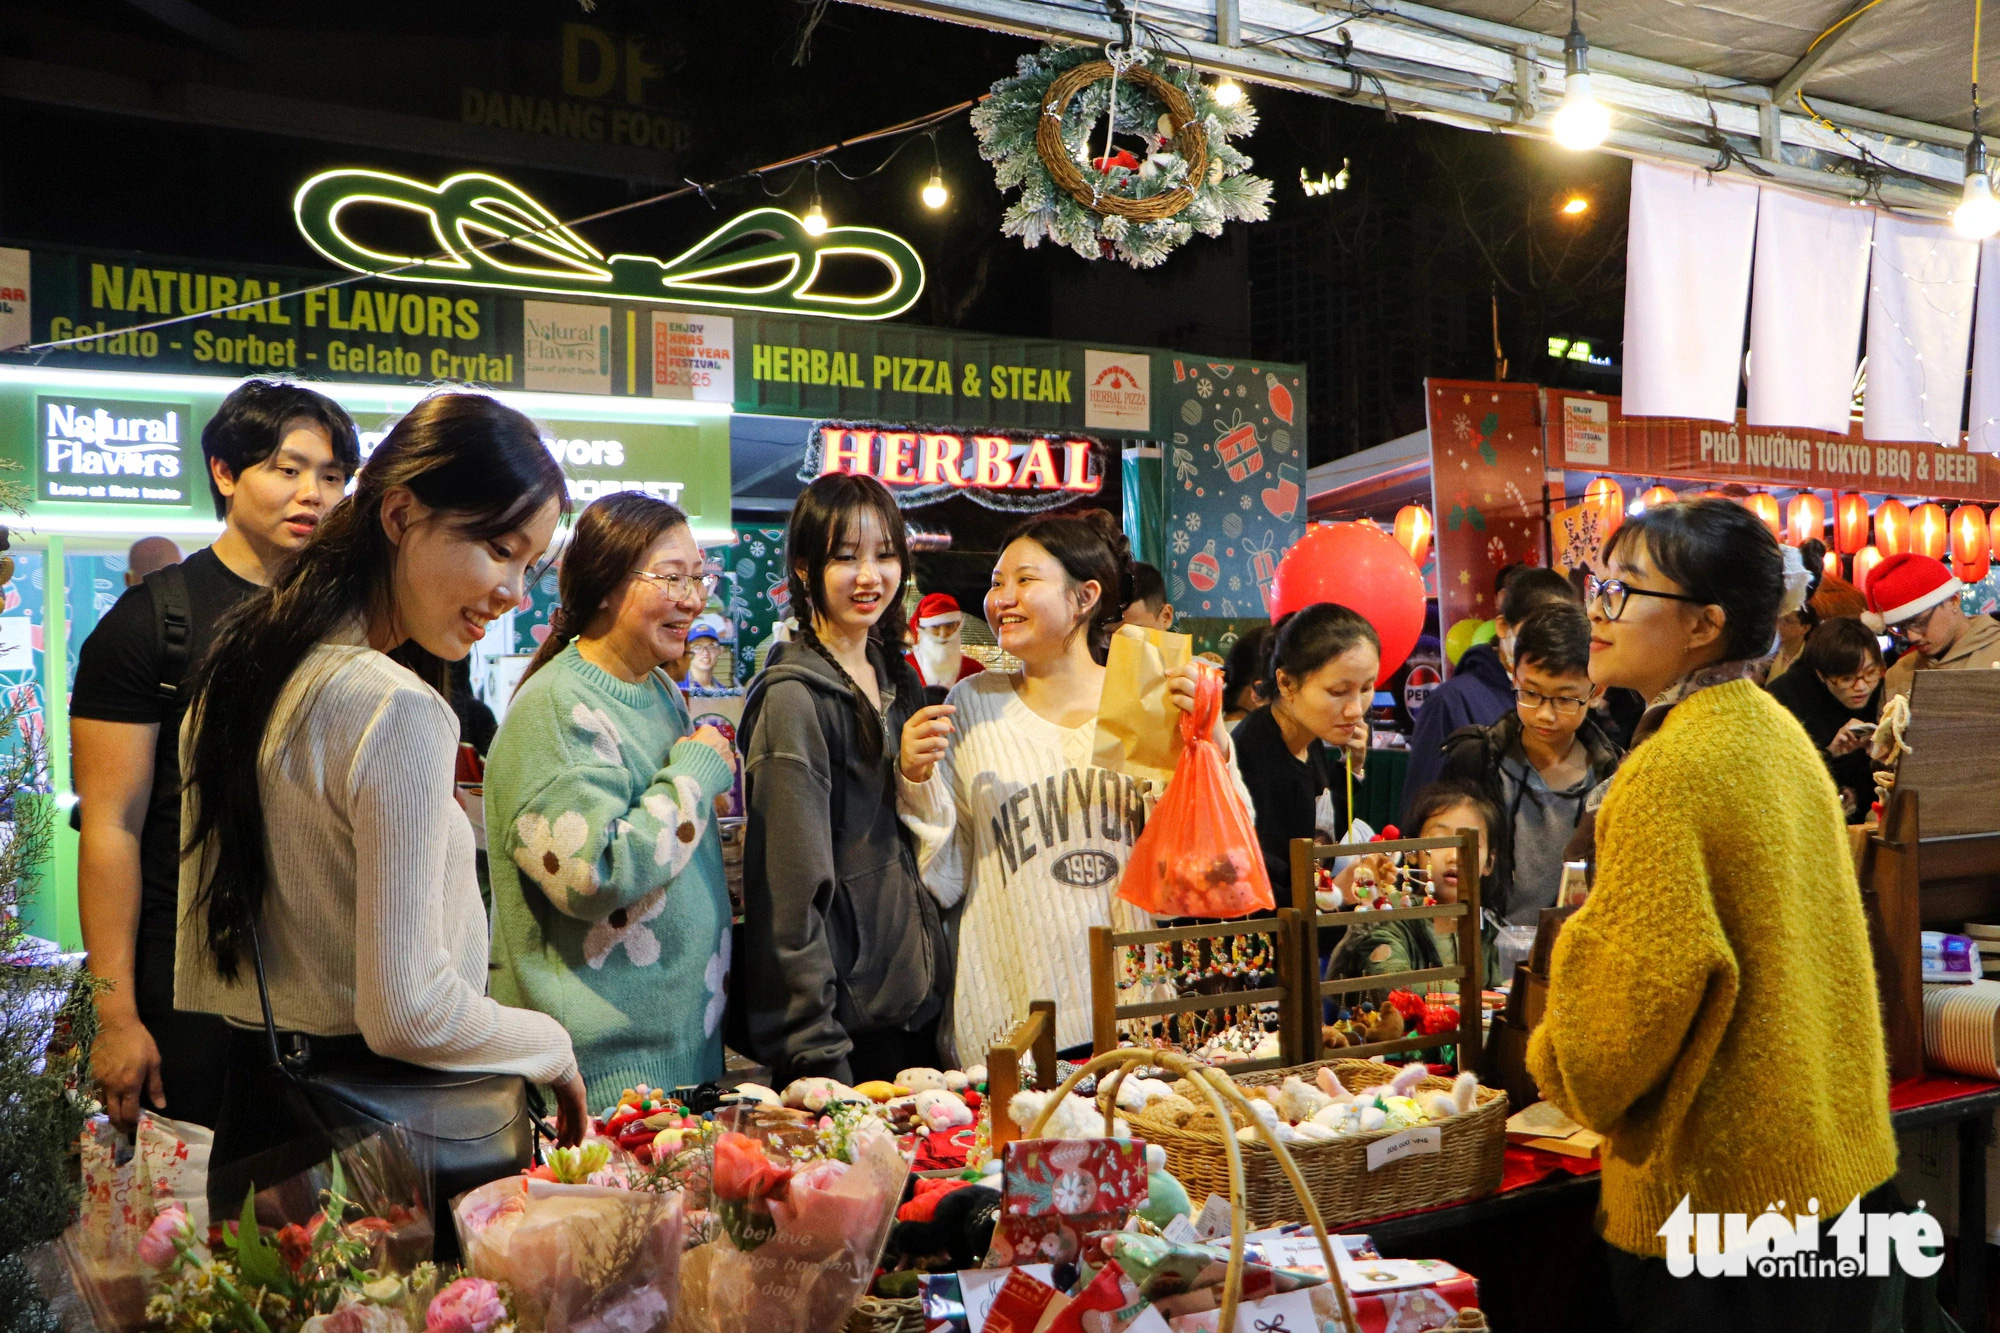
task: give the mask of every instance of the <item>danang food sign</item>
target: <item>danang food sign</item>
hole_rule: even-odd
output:
[[[836,472],[873,476],[889,489],[901,507],[910,508],[963,494],[996,511],[1028,512],[1050,509],[1099,492],[1104,482],[1103,448],[1093,437],[1001,430],[966,432],[873,423],[822,421],[815,423],[799,473],[801,481]]]

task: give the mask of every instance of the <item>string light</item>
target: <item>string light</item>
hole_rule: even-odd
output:
[[[1600,146],[1609,133],[1610,117],[1608,109],[1593,96],[1587,65],[1589,47],[1578,20],[1576,0],[1572,0],[1572,25],[1565,41],[1566,78],[1564,99],[1554,119],[1553,132],[1558,143],[1573,151],[1586,151]]]
[[[1241,103],[1244,97],[1243,89],[1232,79],[1225,77],[1217,82],[1213,89],[1212,95],[1217,104],[1225,108],[1234,107]]]
[[[1573,217],[1582,215],[1590,209],[1590,199],[1580,195],[1574,195],[1567,198],[1560,208],[1560,212],[1564,215]]]

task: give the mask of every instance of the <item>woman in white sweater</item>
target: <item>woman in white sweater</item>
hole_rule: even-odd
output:
[[[487,998],[488,927],[476,885],[471,827],[452,796],[459,728],[444,695],[446,664],[466,656],[490,622],[518,603],[529,568],[543,556],[567,499],[564,477],[529,418],[485,395],[445,392],[423,400],[389,432],[357,477],[355,492],[327,513],[287,572],[225,625],[194,675],[182,740],[185,831],[174,999],[179,1009],[221,1014],[239,1030],[234,1068],[269,1063],[254,962],[260,953],[282,1045],[309,1046],[315,1061],[382,1057],[439,1070],[518,1074],[555,1089],[560,1135],[573,1143],[585,1127],[584,1091],[567,1032],[550,1017]],[[212,1153],[218,1167],[262,1148],[269,1126],[232,1122],[226,1105]]]
[[[1030,1000],[1053,997],[1057,1005],[1059,1046],[1068,1049],[1090,1041],[1089,927],[1145,928],[1146,914],[1114,897],[1129,854],[1159,793],[1147,782],[1092,766],[1096,716],[1106,674],[1103,662],[1133,588],[1129,544],[1108,512],[1037,519],[1019,530],[1002,551],[984,607],[1001,646],[1024,664],[1021,673],[983,672],[960,681],[940,707],[923,711],[904,732],[899,797],[905,821],[919,836],[925,882],[947,909],[962,902],[952,1029],[959,1064],[978,1061],[990,1043],[1026,1016]],[[1197,667],[1189,663],[1170,679],[1171,698],[1184,712],[1192,708]],[[1227,730],[1218,722],[1215,739],[1224,755],[1232,754]]]

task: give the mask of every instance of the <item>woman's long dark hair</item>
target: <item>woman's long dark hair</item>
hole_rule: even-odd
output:
[[[1028,521],[1009,534],[1002,548],[1022,539],[1034,541],[1052,555],[1065,572],[1069,592],[1074,593],[1084,582],[1097,582],[1101,592],[1078,629],[1087,632],[1087,644],[1094,661],[1101,665],[1107,661],[1110,640],[1122,622],[1123,611],[1134,599],[1135,579],[1130,543],[1117,519],[1104,509],[1092,509],[1074,514],[1049,515]]]
[[[185,832],[184,853],[201,853],[206,876],[193,905],[205,914],[205,942],[220,976],[232,981],[260,916],[266,884],[267,842],[260,786],[260,751],[277,701],[309,650],[349,625],[388,613],[396,551],[383,528],[381,512],[386,492],[405,487],[468,540],[486,541],[512,532],[554,500],[567,511],[566,480],[530,418],[488,396],[451,392],[425,398],[396,424],[358,474],[355,491],[330,510],[291,564],[267,590],[248,599],[225,621],[190,681],[188,699],[194,733],[184,782],[197,795],[195,819]],[[448,689],[447,664],[410,642],[391,655],[445,693]]]
[[[786,532],[785,558],[791,607],[800,624],[800,642],[826,659],[847,682],[852,697],[864,754],[872,760],[881,754],[883,740],[880,716],[858,684],[819,641],[812,621],[825,613],[825,571],[835,549],[848,538],[864,513],[872,513],[899,561],[898,585],[884,592],[885,611],[869,633],[891,672],[902,659],[900,597],[913,573],[905,523],[892,495],[882,483],[869,476],[830,472],[817,478],[806,487],[792,509]]]
[[[586,633],[603,610],[603,604],[637,567],[647,551],[666,534],[689,523],[680,507],[641,492],[620,492],[595,500],[581,512],[560,562],[558,586],[562,604],[550,618],[550,631],[525,669],[515,692],[580,634]]]

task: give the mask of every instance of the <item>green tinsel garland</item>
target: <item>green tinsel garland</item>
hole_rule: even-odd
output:
[[[1016,75],[993,85],[991,97],[970,113],[983,157],[996,167],[996,183],[1001,190],[1019,189],[1021,197],[1004,212],[1002,230],[1033,248],[1047,238],[1089,259],[1115,256],[1138,268],[1155,267],[1196,233],[1218,237],[1227,221],[1262,221],[1268,217],[1272,182],[1249,173],[1252,160],[1227,142],[1255,130],[1258,120],[1246,96],[1231,107],[1219,104],[1202,80],[1156,54],[1147,54],[1146,66],[1187,92],[1207,138],[1210,168],[1189,205],[1175,217],[1155,222],[1135,222],[1094,212],[1056,184],[1036,150],[1035,133],[1049,85],[1066,70],[1105,57],[1096,48],[1047,46],[1019,60]],[[1100,174],[1087,163],[1104,155],[1101,135],[1089,132],[1101,123],[1112,86],[1099,80],[1077,94],[1064,117],[1063,140],[1089,177],[1102,176],[1107,192],[1142,199],[1181,185],[1187,168],[1164,134],[1164,106],[1147,91],[1121,78],[1116,87],[1115,135],[1143,136],[1152,149],[1138,172],[1118,168]]]

